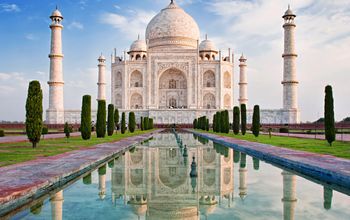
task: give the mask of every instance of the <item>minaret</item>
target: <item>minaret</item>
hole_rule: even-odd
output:
[[[50,60],[50,78],[48,82],[49,86],[49,108],[46,115],[47,123],[54,124],[64,124],[64,113],[63,92],[63,88],[64,84],[63,80],[62,63],[63,58],[62,49],[62,31],[63,27],[61,23],[64,18],[56,6],[56,9],[49,18],[53,21],[50,26],[51,32],[51,48],[49,56]]]
[[[51,212],[52,214],[51,219],[54,220],[62,220],[62,216],[63,212],[62,208],[63,206],[63,192],[62,190],[51,196],[50,200],[51,206]]]
[[[283,196],[282,200],[283,204],[283,212],[284,220],[292,220],[294,219],[294,215],[296,203],[297,202],[296,195],[296,176],[293,174],[286,171],[282,171],[283,179]]]
[[[243,54],[242,54],[239,60],[240,62],[239,66],[240,68],[240,73],[239,90],[239,98],[238,100],[241,106],[241,104],[246,104],[246,106],[248,101],[247,90],[247,76],[246,69],[247,65],[246,63],[247,59],[245,58]]]
[[[105,61],[106,61],[105,57],[101,54],[101,55],[98,59],[99,62],[98,67],[98,84],[97,82],[98,87],[98,91],[97,100],[106,100],[106,86],[105,69]]]
[[[284,65],[283,82],[282,80],[283,88],[283,109],[288,110],[292,109],[296,110],[298,109],[297,94],[297,89],[298,83],[296,73],[296,61],[297,55],[295,49],[295,30],[296,26],[294,22],[296,16],[291,10],[289,5],[288,9],[282,17],[284,20],[284,26],[283,24],[284,32],[284,52],[282,56],[284,61]]]

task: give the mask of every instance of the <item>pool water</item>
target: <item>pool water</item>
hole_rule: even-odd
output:
[[[163,220],[168,219],[281,219],[287,220],[296,219],[350,219],[350,201],[349,192],[341,193],[336,191],[329,186],[316,183],[274,166],[234,150],[188,133],[180,133],[177,140],[175,135],[171,133],[155,134],[153,139],[134,148],[116,158],[68,186],[50,193],[43,201],[38,200],[29,208],[13,215],[10,219],[151,219]]]

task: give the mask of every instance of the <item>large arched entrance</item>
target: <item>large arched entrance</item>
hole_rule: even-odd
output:
[[[184,73],[178,69],[172,68],[162,73],[159,79],[159,108],[166,109],[172,109],[187,108],[187,81]]]

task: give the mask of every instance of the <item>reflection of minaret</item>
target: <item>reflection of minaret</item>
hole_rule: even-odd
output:
[[[100,167],[98,171],[99,177],[99,196],[102,201],[105,197],[106,191],[106,165],[105,165],[101,167]]]
[[[246,182],[247,176],[246,159],[246,154],[242,153],[241,154],[241,159],[239,173],[239,195],[242,200],[247,196],[247,187]]]
[[[63,192],[62,190],[51,196],[50,200],[51,204],[52,218],[52,220],[61,220],[62,218],[62,214],[63,198]]]
[[[283,204],[283,210],[284,220],[293,220],[294,218],[294,213],[297,200],[296,197],[296,176],[286,171],[282,171],[283,179],[283,196],[282,200]]]

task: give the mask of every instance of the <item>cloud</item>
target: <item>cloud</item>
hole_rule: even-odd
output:
[[[74,21],[72,22],[68,25],[68,29],[71,29],[69,30],[74,29],[83,30],[84,28],[83,24],[79,22]]]
[[[128,10],[126,15],[125,16],[117,13],[103,13],[101,17],[100,18],[100,22],[109,25],[113,26],[112,27],[117,29],[124,34],[127,35],[128,38],[135,39],[137,35],[144,32],[149,21],[154,17],[156,13],[153,11],[147,11],[136,9],[132,10]]]
[[[37,39],[34,34],[30,33],[28,34],[26,34],[25,37],[26,39],[31,40],[36,40]]]
[[[350,55],[347,51],[350,44],[350,2],[342,0],[338,1],[316,0],[296,0],[292,2],[292,10],[297,14],[296,21],[296,46],[298,55],[297,62],[297,75],[300,82],[299,87],[299,105],[301,109],[301,116],[303,121],[316,119],[316,112],[322,112],[323,106],[324,86],[331,83],[335,91],[336,109],[337,119],[343,118],[348,112],[344,104],[350,95],[350,91],[347,84],[350,80],[350,76],[345,73],[350,71],[346,60],[350,60]],[[283,61],[281,57],[283,50],[283,21],[281,17],[287,8],[289,1],[263,0],[244,1],[232,0],[216,0],[205,4],[205,10],[215,15],[214,19],[215,28],[208,29],[209,37],[217,44],[218,48],[234,47],[236,53],[244,52],[248,59],[248,73],[249,83],[248,90],[249,105],[260,104],[262,108],[282,108],[282,88],[281,84],[283,69]],[[239,70],[236,63],[235,68],[235,81],[238,82]],[[235,97],[238,97],[238,85],[235,89]]]
[[[19,7],[15,4],[9,4],[3,3],[1,4],[0,5],[0,11],[5,12],[19,12],[21,11]]]
[[[122,8],[118,5],[116,4],[113,5],[114,8],[119,10],[120,9]]]

